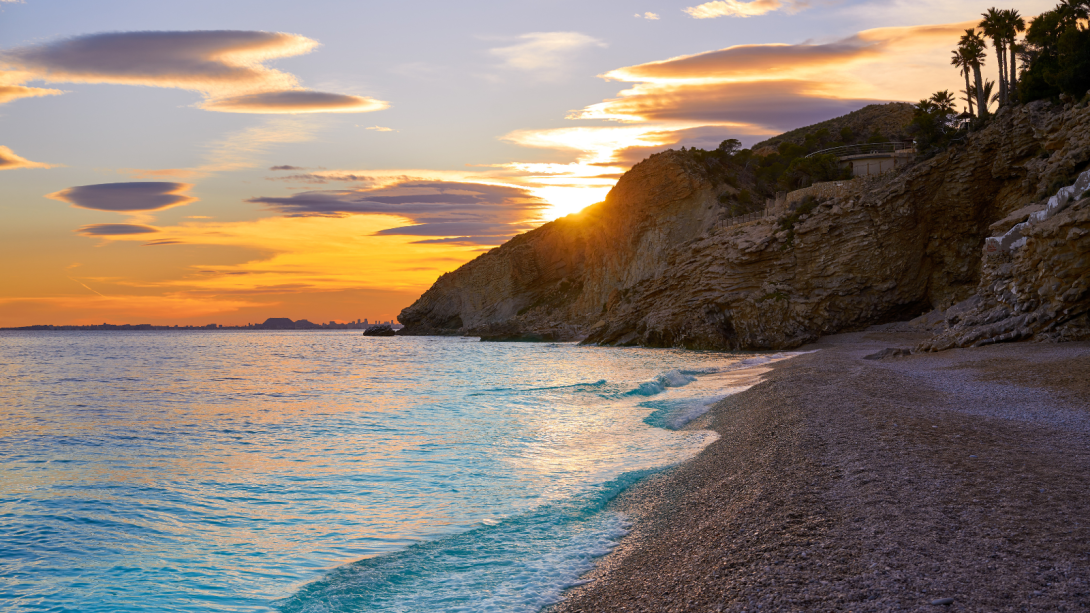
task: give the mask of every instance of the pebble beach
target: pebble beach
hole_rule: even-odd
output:
[[[872,359],[885,348],[914,347],[922,335],[874,331],[830,336],[802,350],[815,351],[774,365],[759,385],[725,399],[688,427],[714,429],[721,437],[692,460],[646,480],[617,499],[613,505],[633,521],[633,532],[548,613],[619,611],[1090,611],[1090,343],[1023,343]]]

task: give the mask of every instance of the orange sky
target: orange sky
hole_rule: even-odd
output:
[[[260,17],[203,18],[198,0],[188,22],[124,12],[107,1],[98,12],[76,3],[63,20],[39,3],[0,5],[6,25],[0,24],[0,217],[0,326],[100,323],[243,324],[280,316],[315,321],[391,320],[444,273],[520,233],[602,199],[622,172],[651,153],[678,146],[712,148],[731,136],[750,142],[878,102],[918,100],[939,89],[960,90],[963,80],[949,64],[950,50],[986,7],[969,3],[891,2],[809,3],[773,0],[683,3],[634,15],[620,3],[606,2],[580,14],[543,16],[528,30],[515,11],[498,15],[472,3],[463,7],[480,34],[452,31],[453,13],[412,15],[391,6],[368,17],[383,27],[364,40],[328,21],[274,9]],[[1051,5],[1034,1],[1019,4],[1026,18]]]

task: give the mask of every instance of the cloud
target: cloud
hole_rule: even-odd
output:
[[[447,237],[466,237],[470,235],[505,239],[540,223],[542,213],[550,205],[525,189],[513,186],[463,182],[409,180],[381,187],[350,190],[328,190],[301,192],[287,197],[254,197],[247,202],[264,204],[279,212],[294,216],[342,216],[358,214],[389,215],[409,220],[412,225],[382,229],[375,234]]]
[[[668,86],[653,84],[641,85],[621,93],[621,97],[586,108],[579,118],[603,118],[627,121],[692,122],[719,124],[738,124],[752,132],[765,131],[781,132],[847,113],[880,100],[857,98],[838,98],[827,95],[829,83],[810,81],[767,81]]]
[[[493,224],[485,222],[438,222],[378,230],[377,235],[437,236],[455,238],[460,242],[465,240],[469,234],[480,235],[506,240],[516,233],[531,229],[534,225],[518,224],[514,226],[507,224]],[[448,242],[445,240],[428,242]]]
[[[696,6],[683,9],[684,12],[697,19],[708,19],[726,16],[743,18],[762,15],[785,8],[790,13],[794,13],[809,7],[810,2],[806,0],[717,0]]]
[[[708,150],[715,149],[724,140],[731,138],[740,139],[744,144],[758,141],[768,136],[767,132],[750,133],[736,126],[700,126],[693,128],[650,132],[645,135],[645,140],[659,141],[659,144],[649,145],[632,145],[619,148],[611,152],[609,161],[599,165],[630,167],[652,155],[670,149],[676,149],[681,147],[698,148]],[[609,177],[616,181],[617,177]]]
[[[634,15],[637,18],[641,18],[649,20],[658,20],[661,18],[658,14],[651,12],[646,12],[642,14],[638,13]]]
[[[704,82],[759,78],[772,79],[786,75],[811,75],[814,69],[860,59],[878,57],[886,47],[889,41],[874,37],[866,40],[858,34],[838,41],[824,44],[781,44],[739,45],[718,50],[616,69],[604,74],[604,78],[633,82],[690,81]]]
[[[450,270],[477,255],[472,246],[457,243],[443,244],[419,244],[419,237],[411,234],[379,232],[404,223],[404,217],[377,214],[373,215],[318,216],[271,216],[253,220],[226,221],[214,220],[187,220],[175,225],[159,226],[158,233],[105,235],[97,238],[116,244],[154,245],[165,251],[177,244],[231,247],[231,257],[215,259],[220,250],[208,250],[209,257],[180,276],[155,276],[145,280],[109,280],[112,285],[139,287],[146,291],[176,290],[191,295],[223,296],[229,294],[253,294],[267,291],[308,292],[363,288],[422,292],[442,273]],[[100,283],[95,287],[107,295],[125,292],[123,288],[104,288]],[[236,254],[244,254],[242,262]]]
[[[375,131],[383,132],[387,132],[396,131],[391,128],[376,125],[374,126],[367,127],[364,129]]]
[[[54,82],[123,84],[184,89],[201,93],[206,99],[201,108],[226,112],[269,113],[334,112],[367,112],[387,108],[387,103],[369,98],[311,91],[300,88],[296,76],[265,66],[271,60],[308,53],[319,45],[316,41],[299,35],[275,32],[221,30],[217,31],[152,31],[103,33],[79,36],[52,42],[13,49],[0,53],[0,65],[22,73],[22,81],[39,80]]]
[[[611,98],[571,113],[568,119],[618,122],[623,125],[599,125],[511,131],[502,140],[573,156],[573,161],[557,163],[515,162],[499,165],[507,171],[504,181],[526,186],[535,195],[552,203],[554,213],[567,214],[601,199],[615,182],[612,177],[653,153],[682,146],[708,149],[731,137],[749,145],[768,136],[842,115],[871,103],[918,100],[937,89],[960,89],[959,74],[949,68],[949,51],[970,22],[874,29],[836,40],[806,41],[795,44],[742,45],[620,68],[605,73],[602,78],[627,82],[627,87]]]
[[[16,154],[9,148],[5,146],[0,146],[0,170],[11,170],[21,168],[53,168],[57,166],[49,164],[31,161]]]
[[[0,105],[18,99],[25,98],[46,96],[64,94],[62,90],[28,87],[17,85],[0,85]]]
[[[181,193],[191,189],[192,184],[167,182],[127,182],[71,187],[45,196],[77,207],[103,211],[127,213],[157,211],[188,204],[198,199]]]
[[[268,169],[271,171],[286,171],[305,170],[305,167],[300,167],[288,165],[279,165],[277,166],[273,166]]]
[[[305,142],[311,139],[317,124],[313,117],[290,116],[274,116],[266,118],[261,124],[229,133],[224,138],[207,143],[203,147],[206,151],[201,164],[193,167],[160,169],[120,169],[120,171],[136,178],[160,178],[191,179],[219,172],[228,172],[262,166],[266,163],[262,159],[274,146],[289,143]]]
[[[688,123],[749,126],[749,132],[788,130],[849,112],[869,103],[894,99],[917,100],[939,85],[934,75],[957,76],[947,69],[947,49],[954,44],[966,24],[945,24],[928,26],[884,28],[863,31],[840,40],[824,43],[744,45],[616,69],[602,77],[635,83],[631,88],[620,92],[617,97],[587,107],[570,117],[578,119],[607,119],[628,122]],[[921,74],[921,66],[926,66],[928,75]]]
[[[117,236],[143,234],[156,233],[161,231],[157,228],[139,224],[94,224],[81,227],[76,232],[81,235],[94,237],[103,236]]]
[[[389,104],[385,102],[363,97],[301,90],[287,90],[266,92],[209,100],[200,105],[201,109],[224,112],[276,114],[316,113],[338,113],[371,112],[388,108]]]
[[[577,53],[589,47],[606,47],[605,43],[593,37],[577,32],[543,32],[525,34],[518,37],[519,42],[509,46],[490,49],[488,53],[501,59],[505,68],[534,73],[543,80],[555,80],[563,77],[563,69]]]

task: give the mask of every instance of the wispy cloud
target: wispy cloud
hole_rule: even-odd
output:
[[[305,142],[311,139],[314,131],[318,126],[314,117],[268,117],[262,124],[230,132],[222,138],[208,142],[203,147],[205,151],[202,162],[195,166],[183,168],[151,169],[119,169],[124,173],[136,178],[160,178],[193,179],[220,172],[228,172],[264,166],[263,159],[276,145]]]
[[[533,192],[568,213],[602,198],[614,182],[615,176],[652,153],[682,146],[712,148],[728,137],[751,143],[774,134],[841,115],[871,103],[918,99],[939,88],[957,89],[957,73],[948,68],[948,51],[969,23],[866,30],[839,40],[785,44],[743,45],[620,68],[608,72],[602,77],[629,83],[618,95],[569,114],[569,120],[615,121],[621,124],[518,130],[505,135],[502,139],[525,146],[575,154],[569,163],[508,163],[502,167],[520,175],[510,181],[531,186]]]
[[[715,0],[682,10],[695,19],[707,19],[721,17],[747,17],[758,16],[783,9],[790,13],[794,13],[809,7],[809,0]]]
[[[0,104],[4,104],[11,101],[23,98],[28,98],[57,95],[65,93],[61,90],[31,87],[19,85],[6,85],[2,83],[3,78],[0,78]]]
[[[381,229],[377,234],[440,237],[460,237],[463,242],[492,245],[499,244],[516,234],[538,225],[549,204],[522,187],[466,182],[408,180],[382,186],[343,190],[325,190],[301,192],[287,197],[254,197],[247,202],[264,204],[281,213],[296,216],[343,216],[364,214],[393,216],[407,220],[412,224]]]
[[[879,95],[884,99],[917,99],[935,87],[934,70],[951,71],[929,65],[930,81],[918,79],[915,70],[925,62],[947,63],[946,49],[955,43],[964,23],[929,26],[873,29],[829,43],[744,45],[621,68],[606,73],[603,77],[634,83],[615,98],[591,105],[571,116],[578,119],[608,119],[626,122],[659,122],[750,126],[750,132],[786,130],[841,114],[876,100]],[[892,78],[898,81],[885,88],[876,84]]]
[[[115,243],[134,243],[165,249],[181,244],[231,247],[252,255],[241,262],[193,265],[187,274],[146,280],[110,280],[114,286],[130,285],[160,292],[175,291],[188,297],[203,296],[213,299],[230,295],[287,294],[367,288],[397,291],[423,291],[440,274],[454,268],[475,256],[481,241],[470,237],[467,243],[423,243],[435,235],[412,231],[388,232],[391,228],[404,225],[406,217],[377,213],[371,214],[276,216],[240,221],[194,220],[166,226],[156,226],[158,232],[98,234],[94,237]],[[507,234],[489,245],[499,244],[511,235]]]
[[[0,170],[10,170],[22,168],[52,168],[58,165],[55,165],[31,161],[16,154],[8,147],[4,146],[0,146]]]
[[[661,15],[651,12],[646,12],[641,14],[636,12],[635,17],[650,20],[659,20]]]
[[[606,47],[605,43],[599,39],[577,32],[542,32],[525,34],[517,37],[518,42],[512,45],[490,49],[488,53],[502,60],[502,67],[532,73],[542,80],[557,80],[565,76],[565,70],[577,53],[591,47]]]
[[[207,110],[254,113],[368,112],[388,108],[387,102],[364,97],[311,91],[300,87],[296,76],[265,66],[268,61],[308,53],[319,45],[316,41],[299,35],[275,32],[222,31],[152,31],[91,34],[0,52],[0,66],[12,74],[18,74],[21,80],[8,86],[34,80],[77,83],[106,83],[176,88],[200,92],[206,100],[198,106]],[[26,92],[10,92],[11,95],[31,95]]]

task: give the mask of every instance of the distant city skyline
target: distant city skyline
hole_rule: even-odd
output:
[[[225,325],[214,322],[202,325],[197,325],[132,323],[114,324],[106,322],[99,324],[35,324],[24,326],[0,327],[0,330],[56,330],[75,329],[128,330],[153,330],[186,329],[200,330],[215,329],[263,329],[267,330],[284,329],[367,329],[368,327],[385,326],[402,327],[396,320],[378,320],[371,322],[365,318],[358,318],[354,321],[342,321],[312,322],[306,319],[294,320],[287,318],[272,317],[262,322],[250,322],[245,324]]]

